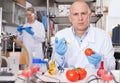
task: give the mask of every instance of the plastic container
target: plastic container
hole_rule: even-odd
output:
[[[35,73],[40,70],[40,63],[41,59],[35,58],[33,58],[32,61],[32,66],[30,68],[33,73]]]
[[[41,60],[40,65],[40,72],[44,73],[47,72],[47,61]]]
[[[33,51],[33,53],[32,66],[33,67],[38,67],[40,72],[41,72],[45,73],[47,70],[47,61],[43,60],[41,60],[38,56],[37,57]]]
[[[47,72],[47,61],[42,60],[37,58],[34,58],[32,61],[32,67],[36,68],[37,66],[38,70],[39,71],[43,73]],[[37,71],[37,70],[36,69],[36,71]]]

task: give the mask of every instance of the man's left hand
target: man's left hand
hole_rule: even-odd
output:
[[[90,63],[95,65],[99,63],[101,61],[101,57],[98,53],[94,52],[95,53],[90,56],[87,56],[88,60]]]

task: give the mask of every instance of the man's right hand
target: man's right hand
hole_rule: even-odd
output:
[[[68,48],[68,46],[67,46],[65,38],[60,39],[59,41],[57,37],[55,39],[55,50],[58,54],[62,56],[63,55],[65,54]]]

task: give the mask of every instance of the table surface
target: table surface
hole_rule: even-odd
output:
[[[36,81],[38,81],[38,83],[40,83],[41,80],[47,82],[56,82],[54,83],[58,82],[56,83],[60,82],[64,82],[71,83],[68,79],[67,81],[66,75],[65,77],[66,70],[62,73],[60,73],[56,75],[50,75],[47,71],[45,74],[41,74],[41,72],[39,72],[37,73],[37,77],[40,79]],[[87,71],[87,75],[85,79],[81,80],[79,80],[73,83],[87,83],[87,81],[88,81],[95,78],[96,74],[96,70],[95,72]],[[110,72],[112,72],[115,79],[118,83],[120,83],[120,79],[119,81],[120,77],[120,70],[113,70]],[[98,82],[95,80],[92,81],[88,83],[103,83],[103,81],[99,80],[99,82]],[[22,83],[20,82],[21,80],[20,79],[15,82],[17,83]],[[108,83],[115,83],[115,81],[113,80]]]
[[[65,71],[63,73],[59,73],[56,75],[51,75],[47,72],[44,74],[43,74],[40,72],[39,72],[36,74],[39,79],[38,79],[36,83],[40,83],[41,81],[48,82],[54,82],[54,83],[58,82],[56,83],[60,82],[58,83],[62,82],[63,83],[64,82],[71,83],[73,82],[71,82],[68,80],[67,79],[65,75],[67,70],[66,68]],[[79,80],[73,83],[87,83],[89,82],[88,81],[90,80],[96,78],[94,77],[98,75],[96,75],[97,70],[95,71],[93,71],[87,70],[87,75],[85,79],[81,80]],[[6,77],[2,76],[1,75],[0,80],[4,80],[9,81],[9,79],[12,80],[16,79],[14,80],[16,80],[15,83],[23,83],[24,80],[23,79],[27,80],[23,77],[24,76],[18,75],[17,78],[17,80],[14,76],[12,77],[6,76],[8,77],[4,76]],[[120,83],[120,70],[113,70],[111,71],[115,79],[118,83]],[[94,80],[90,82],[89,83],[103,83],[103,81],[99,80],[99,82],[98,82],[95,80]],[[108,83],[117,83],[113,80]],[[19,71],[19,75],[21,72],[22,71]]]

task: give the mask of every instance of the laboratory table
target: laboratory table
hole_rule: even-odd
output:
[[[64,83],[62,82],[67,83],[72,83],[72,82],[67,79],[65,73],[66,75],[66,71],[69,69],[65,69],[64,72],[60,73],[60,72],[56,75],[51,75],[47,72],[43,74],[41,72],[37,72],[37,74],[35,74],[37,79],[34,79],[37,81],[34,83],[52,83],[50,82],[54,83],[52,82],[57,83]],[[21,69],[18,73],[19,74],[15,77],[16,76],[0,76],[0,83],[30,83],[26,81],[26,78],[21,75],[21,71],[22,73]],[[105,83],[105,82],[104,82],[100,80],[96,81],[98,80],[93,80],[97,75],[96,74],[97,70],[95,71],[91,70],[87,70],[87,74],[86,78],[85,78],[82,80],[80,80],[73,83]],[[111,70],[110,73],[111,71],[114,77],[114,80],[111,80],[109,83],[120,83],[120,70]],[[2,80],[6,82],[1,82]],[[14,81],[15,79],[15,82],[10,82],[13,81]],[[90,81],[91,80],[93,81]],[[109,82],[106,82],[107,83]]]
[[[67,80],[66,76],[65,75],[65,74],[67,70],[66,68],[65,71],[63,73],[59,73],[56,75],[51,75],[47,72],[44,74],[43,74],[40,72],[39,72],[36,74],[37,78],[40,78],[36,80],[38,81],[35,83],[45,83],[47,82],[52,83],[50,82],[54,83],[52,82],[57,83],[64,83],[62,82],[66,83],[64,82],[69,83],[73,83],[71,81]],[[98,80],[99,81],[95,80],[92,79],[96,78],[94,77],[97,76],[96,73],[96,71],[92,72],[94,71],[87,70],[87,75],[85,79],[74,82],[75,83],[109,83],[107,82],[102,82],[104,81]],[[115,79],[108,82],[110,83],[120,83],[120,70],[113,70],[111,71],[114,77],[114,78]],[[16,82],[17,83],[22,83],[22,80],[21,79],[17,79]],[[92,82],[89,80],[93,80]],[[19,77],[21,78],[20,75]]]

